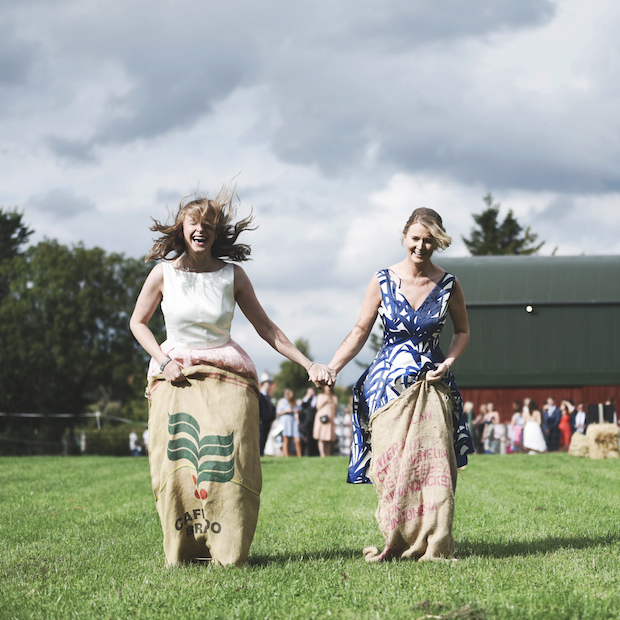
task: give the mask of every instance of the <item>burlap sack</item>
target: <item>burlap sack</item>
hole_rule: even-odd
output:
[[[568,450],[568,453],[573,456],[580,457],[587,457],[589,452],[589,444],[588,440],[584,434],[576,432],[572,435]]]
[[[590,424],[587,428],[586,433],[586,437],[588,441],[589,455],[592,459],[619,458],[619,433],[620,429],[615,424],[607,423],[602,424]]]
[[[262,480],[259,452],[259,430],[258,389],[255,381],[211,366],[196,366],[183,370],[188,384],[176,385],[164,381],[162,375],[151,380],[149,387],[151,398],[149,417],[150,452],[149,457],[153,490],[164,536],[164,548],[167,566],[198,560],[208,560],[216,565],[245,565],[253,538],[258,517]]]
[[[369,425],[372,441],[372,455],[369,474],[380,498],[375,517],[386,540],[385,548],[380,554],[376,546],[364,549],[365,561],[376,562],[392,558],[418,558],[423,561],[452,557],[454,549],[452,530],[457,470],[453,442],[452,402],[449,388],[443,383],[427,383],[425,379],[416,383],[374,415]]]

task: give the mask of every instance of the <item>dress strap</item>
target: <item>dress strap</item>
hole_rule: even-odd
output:
[[[388,273],[389,269],[384,269],[377,271],[375,274],[378,279],[379,283],[382,284],[389,278]]]
[[[376,273],[380,286],[381,293],[383,304],[387,306],[392,303],[395,293],[396,284],[389,274],[390,269],[384,269],[377,272]]]

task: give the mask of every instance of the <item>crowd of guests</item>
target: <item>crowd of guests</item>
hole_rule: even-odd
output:
[[[303,398],[296,399],[292,390],[288,388],[283,389],[281,398],[274,400],[276,385],[266,372],[261,376],[259,405],[260,415],[259,433],[260,439],[260,454],[271,456],[316,456],[325,457],[331,455],[337,438],[336,431],[336,415],[338,407],[337,397],[330,386],[324,386],[318,395],[314,387],[309,386]]]
[[[585,435],[588,424],[586,406],[581,402],[575,404],[568,398],[561,400],[558,407],[555,397],[549,396],[541,407],[531,398],[513,402],[513,412],[509,422],[501,422],[503,417],[492,402],[481,404],[476,413],[473,402],[464,403],[464,413],[469,419],[477,454],[492,454],[522,452],[533,454],[568,450],[572,435],[577,432]],[[263,373],[260,384],[260,454],[271,456],[329,456],[334,453],[338,439],[336,429],[337,398],[331,387],[326,386],[318,395],[314,387],[309,387],[303,398],[296,399],[292,390],[285,387],[279,400],[274,398],[276,386],[269,374]],[[345,413],[345,429],[350,437],[350,416]],[[614,407],[613,420],[617,421],[613,397],[604,404]]]
[[[471,416],[476,452],[480,454],[496,454],[502,452],[527,452],[531,454],[568,450],[573,433],[585,434],[588,424],[588,418],[584,403],[580,402],[575,405],[570,399],[562,399],[558,408],[555,398],[549,396],[542,408],[531,398],[513,403],[513,414],[508,424],[501,424],[499,413],[492,402],[482,404],[475,415],[473,402],[465,403],[464,410]],[[613,407],[615,402],[610,398],[605,405]],[[613,420],[617,420],[614,407]]]

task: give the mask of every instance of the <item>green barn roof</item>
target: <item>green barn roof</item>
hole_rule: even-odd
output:
[[[494,256],[455,258],[445,258],[437,254],[433,257],[435,263],[457,276],[463,288],[468,305],[488,303],[557,303],[620,302],[620,256]]]

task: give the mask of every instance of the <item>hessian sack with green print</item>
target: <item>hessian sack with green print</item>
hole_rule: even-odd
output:
[[[152,484],[163,532],[166,562],[167,566],[198,560],[207,560],[216,565],[245,565],[257,524],[262,482],[259,449],[259,420],[258,389],[255,381],[212,366],[202,365],[182,370],[188,383],[174,384],[163,380],[163,374],[150,381],[149,442],[149,456]]]

